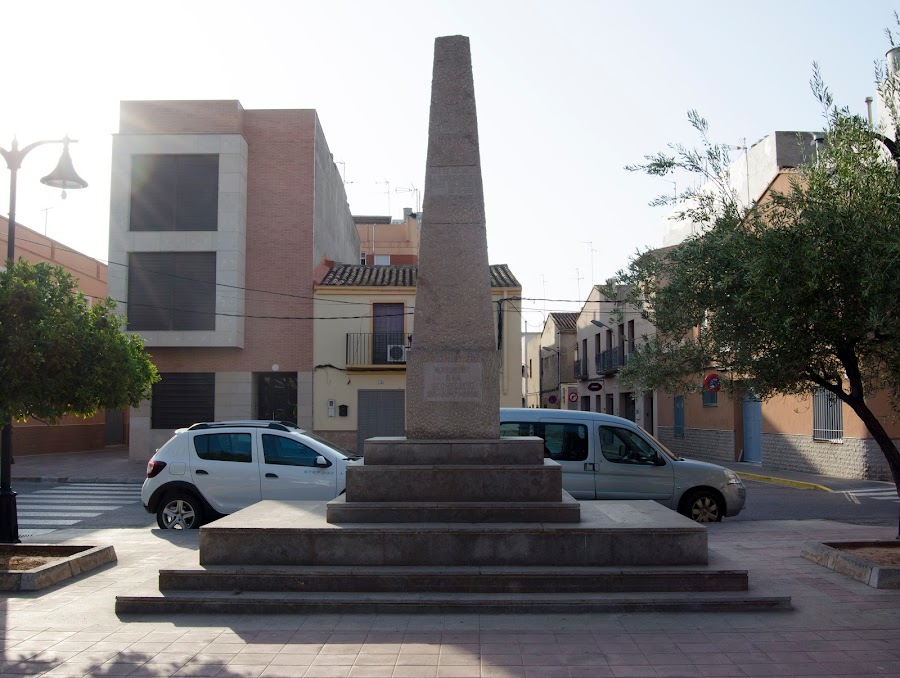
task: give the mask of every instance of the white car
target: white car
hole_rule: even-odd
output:
[[[264,499],[293,500],[330,500],[345,491],[347,464],[359,458],[327,441],[290,423],[270,421],[221,421],[195,424],[189,428],[177,430],[174,436],[154,454],[147,465],[147,477],[142,486],[142,503],[147,511],[156,514],[159,527],[166,529],[192,529]]]

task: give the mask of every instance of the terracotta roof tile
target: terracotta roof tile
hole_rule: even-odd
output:
[[[337,265],[330,270],[320,284],[326,286],[361,287],[415,287],[417,276],[417,265],[395,265],[379,266],[357,265]],[[521,286],[506,264],[490,266],[492,288],[520,288]]]
[[[556,312],[548,314],[554,321],[559,330],[564,331],[577,329],[577,320],[580,314],[576,312]]]

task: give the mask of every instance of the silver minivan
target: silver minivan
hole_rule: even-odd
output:
[[[562,466],[563,489],[577,499],[649,499],[654,500],[698,522],[714,522],[739,514],[745,503],[747,489],[733,470],[710,463],[677,457],[661,443],[630,420],[602,413],[546,409],[500,408],[501,437],[536,436],[544,439],[546,456]]]

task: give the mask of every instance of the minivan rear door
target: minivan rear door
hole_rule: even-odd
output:
[[[500,426],[501,437],[512,437],[535,436],[544,439],[544,456],[555,461],[562,467],[562,487],[576,499],[594,499],[594,484],[593,471],[589,458],[590,445],[589,440],[590,430],[587,424],[554,420],[532,421],[516,421],[512,419],[504,419]]]
[[[671,461],[659,453],[651,443],[637,431],[629,428],[612,425],[599,425],[598,430],[598,452],[596,456],[596,471],[594,478],[597,499],[652,499],[669,506],[673,496],[674,470]]]
[[[260,484],[259,471],[254,454],[252,433],[245,431],[230,431],[218,429],[214,433],[203,430],[190,433],[189,452],[192,481],[213,509],[225,515],[260,501]]]

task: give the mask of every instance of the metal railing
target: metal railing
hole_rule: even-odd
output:
[[[346,363],[347,367],[382,365],[405,365],[407,360],[407,353],[413,336],[402,332],[391,332],[389,333],[347,333],[346,338]]]
[[[596,355],[596,369],[599,374],[611,374],[615,372],[626,364],[630,355],[625,353],[624,346],[619,346],[614,348],[603,351]]]

